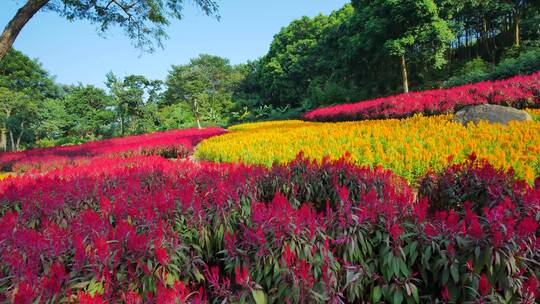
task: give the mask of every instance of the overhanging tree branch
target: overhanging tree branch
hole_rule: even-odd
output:
[[[37,12],[51,0],[28,0],[26,4],[18,10],[16,14],[13,18],[7,25],[2,33],[0,37],[0,60],[4,57],[12,46],[15,40],[22,29],[25,25],[33,16]]]

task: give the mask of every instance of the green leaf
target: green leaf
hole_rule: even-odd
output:
[[[372,299],[374,303],[379,302],[381,298],[382,295],[381,290],[379,286],[375,286],[372,291]]]
[[[450,272],[453,279],[455,283],[458,283],[459,279],[459,273],[458,269],[455,264],[452,264],[450,267]]]
[[[252,292],[252,294],[256,304],[266,304],[267,302],[265,292],[261,290],[253,289]]]
[[[394,304],[401,304],[403,300],[403,294],[400,290],[396,290],[394,294],[393,301]]]
[[[420,302],[419,300],[419,296],[418,289],[414,284],[410,284],[410,288],[414,299],[415,303],[419,303]]]

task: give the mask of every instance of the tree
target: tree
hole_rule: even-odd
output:
[[[365,19],[366,24],[363,29],[362,36],[370,39],[368,48],[372,53],[378,49],[385,49],[389,55],[399,58],[403,83],[403,90],[406,94],[409,90],[407,61],[414,60],[432,64],[436,68],[440,68],[446,63],[445,54],[450,42],[454,36],[446,21],[439,17],[438,7],[433,0],[354,0],[355,7]]]
[[[203,120],[215,123],[225,120],[225,114],[229,111],[232,106],[232,96],[242,77],[240,71],[231,66],[228,59],[210,55],[203,54],[196,58],[192,59],[189,64],[173,66],[167,77],[166,82],[167,88],[164,95],[163,106],[179,103],[183,103],[187,105],[196,121],[199,129]]]
[[[0,149],[6,151],[8,146],[7,143],[8,140],[7,135],[9,135],[10,146],[13,151],[19,150],[20,146],[21,140],[25,132],[30,126],[38,107],[35,101],[29,98],[20,92],[13,91],[3,87],[0,87],[0,120],[2,124],[0,131]]]
[[[181,19],[186,0],[28,0],[17,12],[7,25],[0,37],[0,60],[4,57],[11,47],[22,29],[31,18],[39,11],[43,10],[55,12],[70,21],[77,20],[86,20],[98,26],[98,31],[104,33],[112,26],[117,26],[123,29],[126,35],[133,40],[135,46],[142,49],[152,51],[154,47],[154,42],[161,47],[163,39],[167,37],[164,29],[170,22],[171,18]],[[193,0],[192,2],[206,14],[212,16],[217,16],[218,6],[214,0]]]
[[[152,131],[155,127],[155,121],[157,120],[154,116],[160,97],[161,85],[161,81],[155,81],[149,80],[140,75],[129,75],[121,79],[112,73],[108,73],[106,84],[113,99],[114,108],[119,120],[120,130],[120,135],[138,133]],[[155,106],[155,109],[151,109]]]
[[[2,116],[2,123],[0,135],[0,149],[6,150],[8,146],[8,138],[11,149],[19,149],[24,136],[30,137],[33,124],[35,123],[38,106],[46,99],[51,98],[57,98],[61,95],[61,91],[47,71],[42,68],[39,62],[29,58],[20,52],[12,49],[0,62],[0,113]]]
[[[261,67],[260,82],[261,93],[264,99],[271,105],[276,107],[293,106],[298,106],[304,97],[308,86],[317,73],[317,63],[320,59],[318,55],[325,56],[318,52],[317,46],[320,41],[329,22],[329,16],[319,15],[313,18],[303,17],[294,21],[290,24],[282,29],[274,38],[271,44],[269,52],[260,61]]]
[[[39,142],[43,140],[47,141],[48,145],[64,137],[70,129],[74,119],[74,117],[67,112],[64,99],[61,98],[57,99],[47,99],[42,103],[40,105],[37,112],[37,118],[32,127],[33,127],[36,137],[36,142]]]
[[[69,86],[65,88],[66,94],[63,99],[63,104],[66,114],[66,125],[69,135],[73,135],[81,139],[93,139],[98,138],[106,134],[106,128],[111,126],[114,122],[114,113],[111,108],[113,105],[112,98],[102,89],[89,85],[85,86],[81,84],[75,86]],[[58,115],[62,115],[59,109],[55,109]],[[55,119],[58,117],[50,117]]]
[[[157,113],[157,118],[159,122],[159,130],[165,130],[181,128],[193,125],[194,121],[194,118],[188,106],[184,103],[175,103],[177,104],[167,105],[160,108]]]
[[[55,84],[54,80],[38,61],[30,58],[19,51],[12,49],[4,58],[0,60],[0,87],[5,87],[11,90],[22,92],[31,98],[42,100],[48,98],[58,98],[61,94],[60,88]]]

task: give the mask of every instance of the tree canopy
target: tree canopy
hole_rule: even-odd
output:
[[[56,13],[70,21],[79,20],[86,20],[96,25],[98,32],[104,33],[112,27],[120,27],[132,41],[134,45],[141,49],[151,51],[157,46],[162,46],[163,39],[167,37],[165,29],[172,19],[182,19],[184,7],[187,5],[185,0],[28,0],[17,12],[13,19],[8,23],[0,37],[0,60],[5,56],[23,27],[38,11],[51,11]],[[218,17],[218,4],[213,0],[192,0],[191,2],[205,14]]]
[[[215,123],[222,122],[225,118],[225,114],[229,111],[232,106],[232,97],[234,89],[241,80],[241,74],[230,64],[229,60],[221,57],[203,54],[198,57],[191,60],[189,64],[173,66],[166,80],[167,88],[162,105],[170,105],[180,103],[185,105],[189,108],[195,119],[199,128],[201,127],[201,122],[206,121]]]

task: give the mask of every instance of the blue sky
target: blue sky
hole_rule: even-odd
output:
[[[327,14],[349,2],[345,0],[274,0],[270,1],[250,0],[220,0],[220,21],[208,17],[192,7],[186,9],[184,20],[174,21],[168,28],[169,39],[165,41],[165,49],[149,54],[134,48],[126,37],[118,29],[108,33],[105,39],[98,35],[94,25],[81,21],[70,22],[53,13],[41,12],[35,15],[21,32],[14,46],[32,58],[37,58],[50,73],[55,76],[58,82],[68,84],[80,82],[104,87],[105,74],[110,71],[122,76],[129,74],[141,74],[153,79],[163,79],[172,64],[182,64],[201,53],[217,55],[229,58],[233,64],[243,63],[250,59],[256,59],[266,53],[274,35],[284,26],[302,16],[314,16],[320,13]],[[0,26],[2,30],[16,12],[22,0],[0,0]]]

